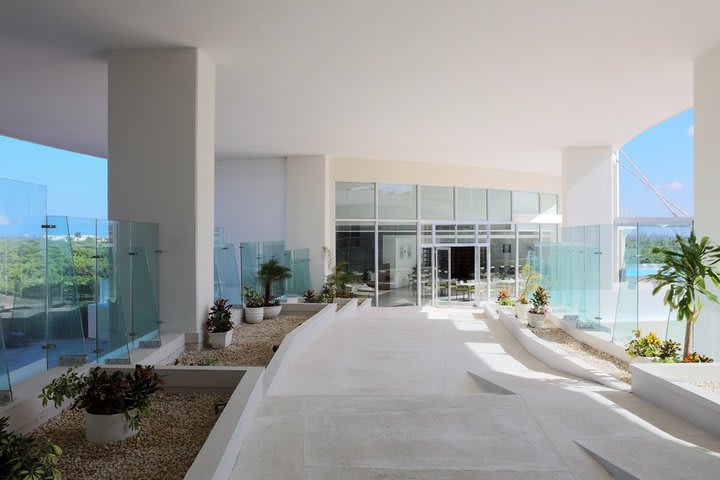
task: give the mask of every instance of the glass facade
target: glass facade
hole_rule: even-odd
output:
[[[514,297],[517,293],[523,266],[532,263],[539,254],[538,243],[556,241],[558,225],[548,224],[515,225],[511,222],[513,213],[538,214],[544,208],[557,209],[557,195],[462,187],[337,182],[336,187],[336,262],[346,262],[349,271],[363,279],[351,288],[355,296],[373,298],[377,306],[429,305],[442,296],[447,302],[493,300],[501,289],[507,289]],[[444,287],[438,273],[449,276]],[[352,198],[358,199],[360,206],[352,205]],[[370,215],[377,204],[377,217]]]
[[[453,220],[454,216],[454,204],[453,187],[420,186],[420,219],[425,220]]]

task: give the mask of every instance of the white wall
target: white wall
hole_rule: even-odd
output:
[[[323,282],[326,273],[325,262],[322,256],[322,246],[328,246],[332,247],[334,242],[334,221],[329,223],[327,212],[330,208],[329,167],[327,158],[322,155],[294,156],[287,158],[287,248],[310,248],[310,270],[313,289],[319,289]]]
[[[698,235],[706,235],[716,242],[720,242],[720,215],[718,215],[718,203],[720,179],[720,89],[720,46],[697,58],[694,64],[694,185],[695,227]],[[695,342],[698,352],[705,354],[709,353],[716,357],[720,355],[720,308],[708,302],[704,302],[704,307],[695,329]]]
[[[610,225],[614,223],[618,209],[617,174],[617,165],[613,159],[613,146],[594,146],[592,147],[569,147],[564,149],[562,155],[562,196],[561,200],[564,225],[569,226],[592,225]]]
[[[169,48],[165,49],[129,49],[110,51],[109,56],[108,81],[108,213],[112,219],[154,222],[159,224],[160,248],[163,252],[159,265],[160,280],[159,311],[163,331],[186,332],[190,341],[198,341],[206,315],[213,298],[213,257],[215,73],[215,67],[202,51],[191,48]]]
[[[215,167],[215,226],[224,228],[225,241],[234,243],[236,247],[242,242],[286,240],[286,158],[272,158],[225,160],[217,160]]]

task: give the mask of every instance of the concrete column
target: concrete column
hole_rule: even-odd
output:
[[[694,65],[694,106],[695,110],[694,129],[694,194],[695,226],[698,236],[709,236],[713,241],[720,242],[720,216],[718,212],[718,188],[720,176],[720,92],[717,87],[720,83],[720,46],[696,58]],[[705,302],[695,329],[695,345],[698,352],[705,354],[710,354],[716,358],[720,355],[720,308],[709,302]]]
[[[215,66],[202,51],[192,48],[172,48],[168,49],[132,49],[114,50],[109,53],[108,124],[109,133],[108,178],[109,215],[111,219],[155,222],[159,224],[161,257],[160,262],[159,313],[162,331],[184,332],[188,342],[199,342],[207,310],[213,299],[214,155]]]
[[[592,225],[609,225],[614,223],[618,210],[617,165],[613,158],[614,152],[612,146],[566,147],[562,153],[562,192],[561,196],[563,220],[566,226]]]
[[[311,261],[310,266],[313,289],[319,289],[324,281],[326,273],[326,262],[322,255],[322,247],[331,245],[331,237],[334,233],[334,228],[328,225],[328,211],[330,200],[330,195],[328,183],[329,173],[329,161],[324,155],[314,155],[310,156],[292,156],[287,158],[287,193],[286,197],[287,205],[286,213],[287,217],[287,249],[309,248]]]

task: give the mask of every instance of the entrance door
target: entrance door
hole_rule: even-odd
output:
[[[451,296],[451,281],[452,277],[451,272],[451,249],[448,247],[435,247],[434,290],[435,295],[434,302],[435,305],[449,305]]]
[[[476,257],[475,258],[475,305],[479,305],[480,303],[489,301],[488,254],[488,246],[478,246],[475,250]]]

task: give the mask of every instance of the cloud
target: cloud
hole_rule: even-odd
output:
[[[682,190],[685,188],[684,184],[678,181],[673,181],[665,185],[666,190]]]
[[[687,131],[689,136],[692,137],[694,137],[694,124],[690,126]]]

